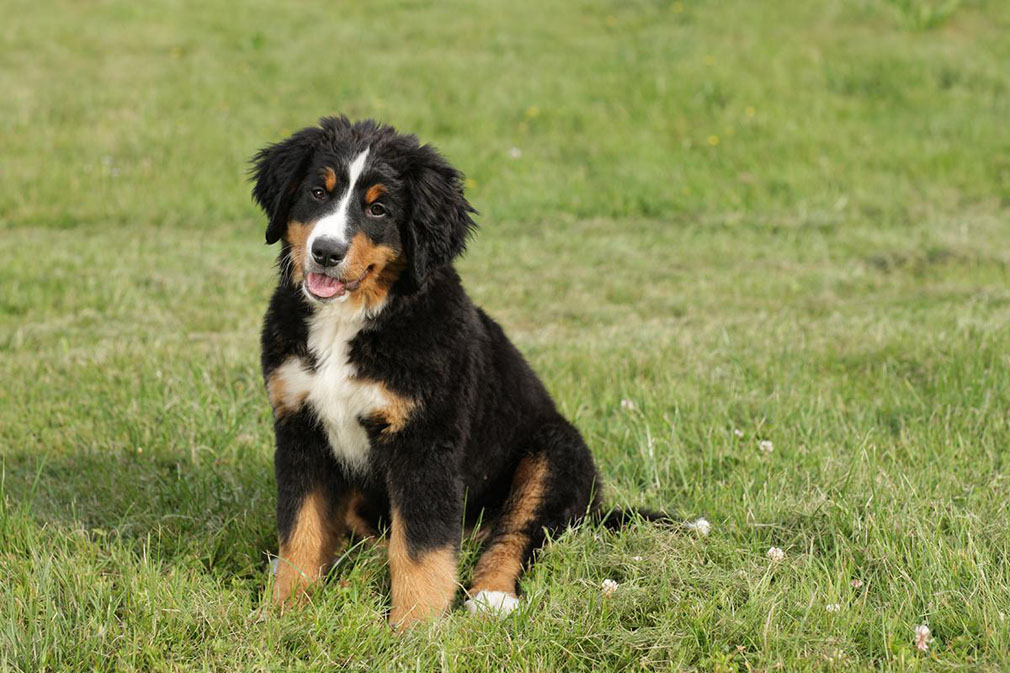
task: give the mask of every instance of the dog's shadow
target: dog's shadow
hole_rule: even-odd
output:
[[[267,450],[224,464],[195,464],[188,455],[167,451],[133,454],[121,451],[101,454],[88,450],[41,456],[4,456],[0,498],[35,526],[112,551],[155,560],[167,566],[195,567],[229,582],[245,579],[255,594],[267,589],[277,546],[275,509],[276,497],[271,456]],[[385,525],[374,539],[351,536],[327,576],[326,582],[342,584],[350,577],[362,574],[388,592],[385,552]],[[463,531],[461,566],[471,566],[480,549],[479,530]]]
[[[142,554],[169,564],[201,564],[207,571],[235,577],[261,576],[269,562],[268,553],[276,548],[275,493],[272,464],[268,452],[250,453],[237,462],[197,464],[189,456],[170,450],[132,453],[117,451],[102,453],[86,450],[33,457],[16,453],[3,457],[2,498],[21,515],[57,534],[64,533],[102,545],[116,545],[134,554]]]

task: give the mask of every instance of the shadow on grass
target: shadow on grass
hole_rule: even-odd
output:
[[[74,453],[39,456],[12,454],[3,459],[4,478],[0,495],[12,506],[21,506],[37,524],[75,535],[86,535],[100,545],[114,541],[167,563],[200,564],[210,572],[242,577],[262,573],[268,554],[276,548],[273,472],[269,459],[258,455],[232,464],[195,464],[185,456],[164,452],[130,455],[123,452],[104,454],[80,451]]]

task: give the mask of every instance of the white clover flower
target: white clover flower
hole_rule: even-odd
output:
[[[833,603],[825,606],[826,611],[830,613],[836,613],[841,611],[841,605],[837,603]]]
[[[636,405],[632,400],[628,399],[622,399],[620,403],[621,409],[630,411],[636,409]]]
[[[775,547],[770,547],[767,552],[766,555],[768,559],[775,563],[781,562],[785,557],[785,552],[781,548]]]
[[[709,521],[703,517],[702,517],[685,524],[686,528],[695,532],[701,536],[707,536],[711,529],[711,525]]]
[[[605,597],[609,597],[613,595],[616,591],[619,585],[616,581],[608,578],[602,581],[602,592]]]
[[[928,651],[929,644],[932,640],[930,628],[925,624],[921,624],[915,627],[915,644],[916,648],[923,652]]]
[[[738,429],[733,429],[733,434],[738,438],[742,438],[744,437],[744,433],[742,430]]]
[[[773,451],[774,447],[772,442],[768,440],[763,440],[759,442],[759,450],[764,453],[770,453]]]
[[[509,148],[508,155],[513,159],[517,159],[522,156],[522,152],[520,148],[516,147]]]
[[[861,579],[857,578],[855,578],[850,583],[853,588],[857,589],[862,587],[863,583]]]
[[[643,561],[643,557],[638,555],[632,557],[632,561],[639,562]]]

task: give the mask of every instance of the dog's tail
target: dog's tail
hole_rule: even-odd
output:
[[[611,508],[597,510],[591,518],[594,522],[610,530],[615,531],[622,529],[629,525],[638,521],[650,522],[665,525],[681,525],[682,521],[678,518],[664,512],[639,508]]]

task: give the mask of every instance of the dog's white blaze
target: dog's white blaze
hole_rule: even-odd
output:
[[[354,368],[348,361],[350,343],[364,324],[364,314],[344,304],[327,304],[318,308],[310,320],[308,346],[316,359],[317,366],[314,373],[297,357],[289,358],[278,370],[283,378],[286,397],[303,397],[322,424],[334,455],[351,472],[365,474],[368,464],[369,441],[366,431],[358,419],[367,417],[388,404],[380,386],[372,382],[359,379]]]
[[[318,220],[306,244],[307,250],[311,251],[313,242],[318,238],[333,238],[344,244],[349,242],[347,231],[347,212],[350,201],[353,197],[355,186],[364,168],[370,148],[366,148],[351,163],[348,170],[349,176],[346,190],[334,210],[322,218]]]

